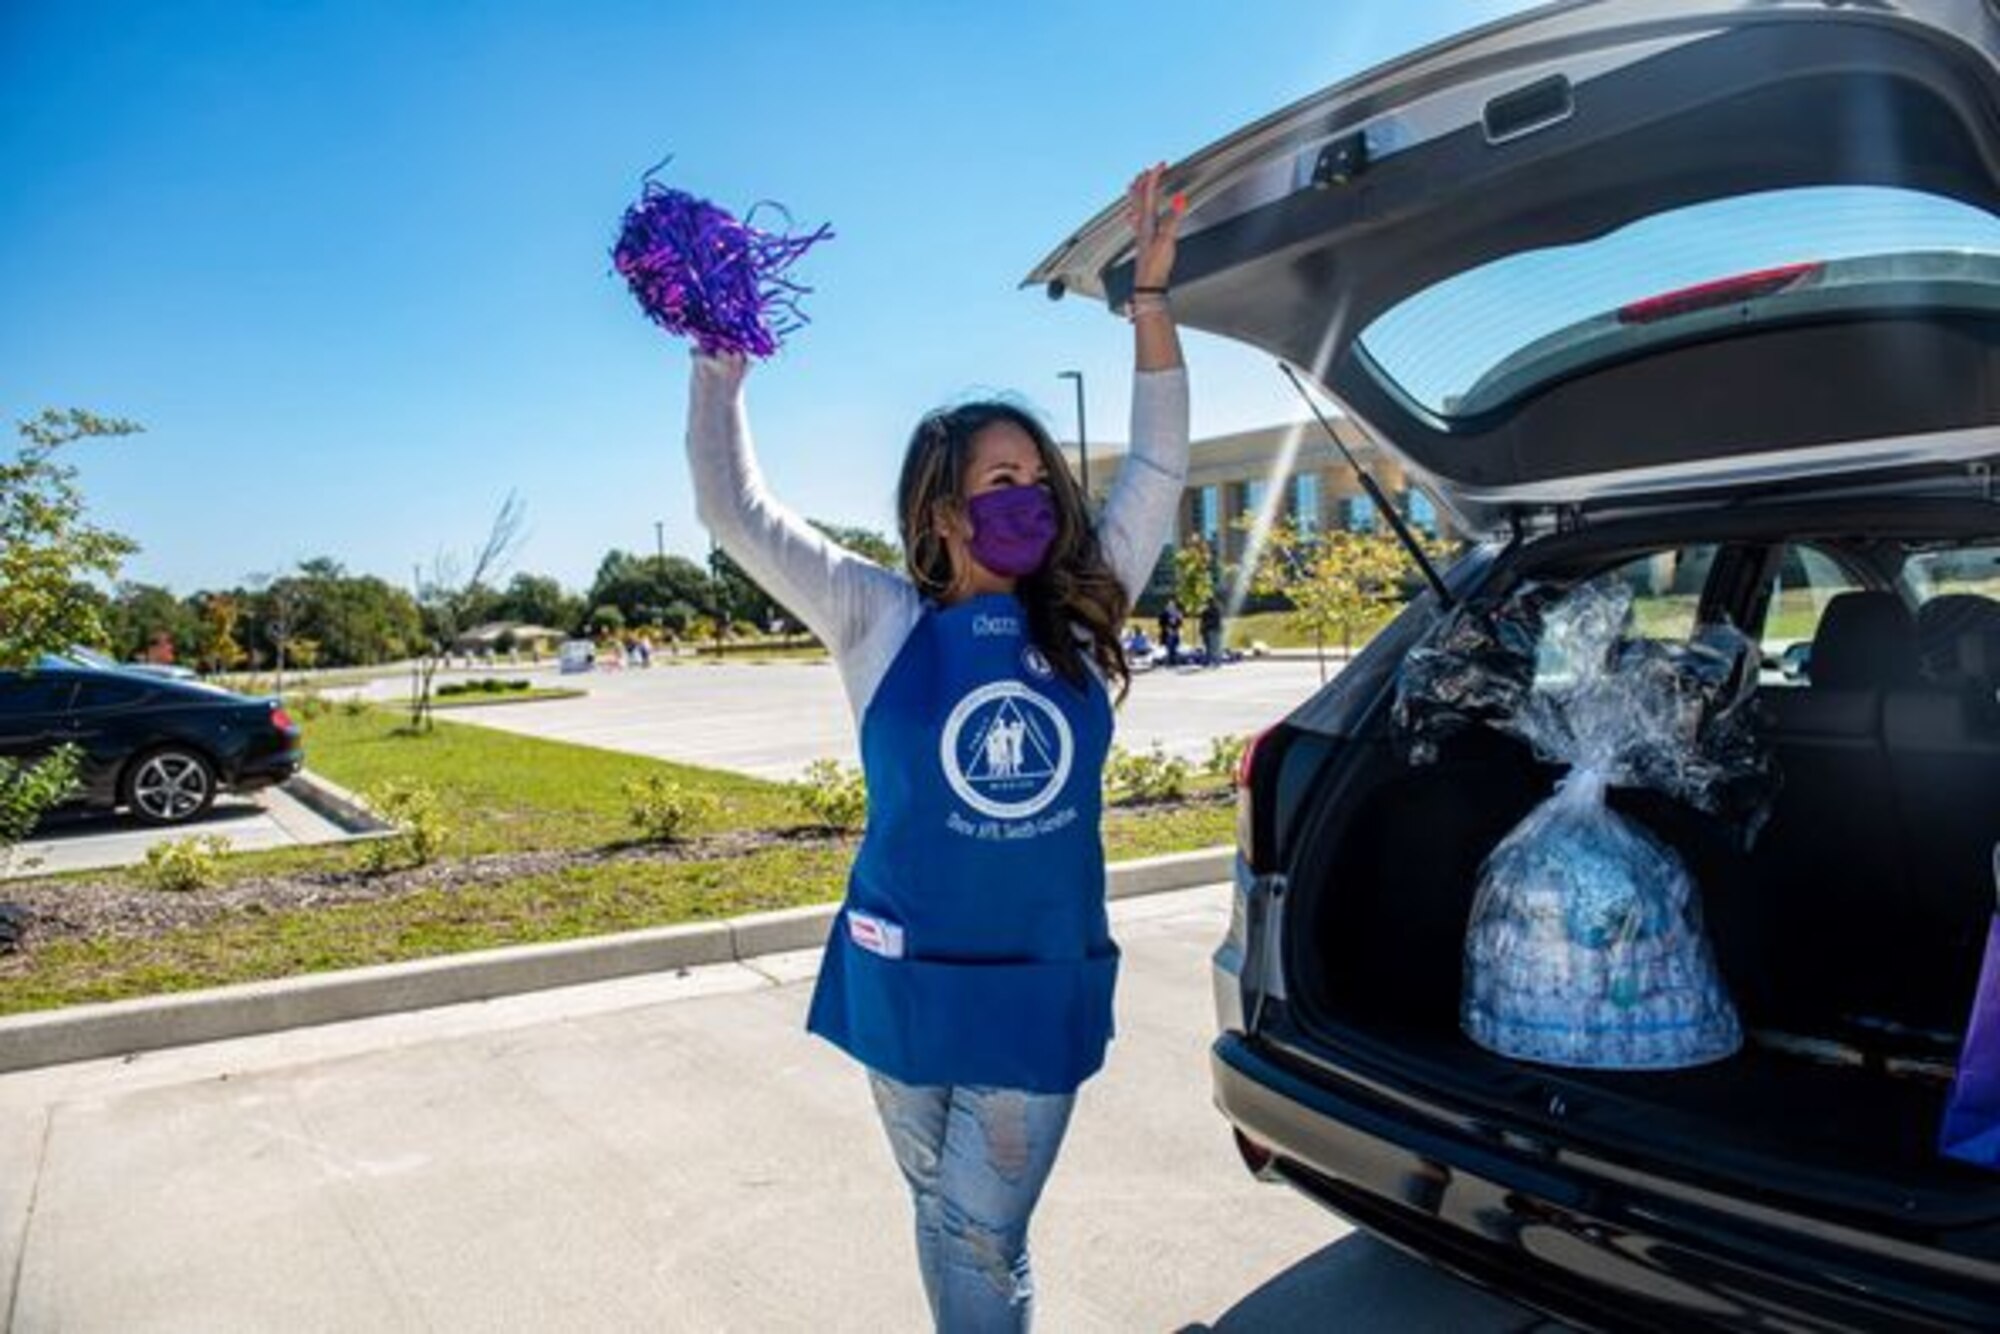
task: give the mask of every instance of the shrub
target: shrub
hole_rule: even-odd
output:
[[[62,745],[37,761],[29,763],[10,757],[0,757],[0,855],[32,833],[45,812],[57,805],[75,789],[81,771],[82,751],[73,745]]]
[[[156,890],[178,893],[192,892],[213,886],[219,878],[221,858],[231,850],[228,840],[218,835],[202,835],[171,840],[155,844],[147,850],[143,873],[144,881]]]
[[[487,677],[446,684],[438,687],[434,693],[438,698],[477,694],[499,694],[525,691],[531,688],[531,682],[525,679],[503,679]]]
[[[341,702],[341,710],[344,715],[351,718],[360,717],[368,711],[369,705],[367,700],[360,694],[352,694],[345,697]]]
[[[712,816],[717,805],[715,798],[707,794],[689,790],[663,773],[655,772],[625,781],[620,788],[627,802],[629,820],[646,838],[663,842],[677,840],[693,824]]]
[[[830,759],[819,759],[808,765],[802,780],[791,785],[794,801],[808,818],[829,829],[845,830],[858,828],[864,823],[867,809],[867,797],[864,778],[859,770]]]
[[[302,720],[310,721],[319,718],[329,711],[332,706],[328,700],[317,690],[306,688],[291,693],[284,701],[289,711],[295,712]]]
[[[1162,746],[1156,743],[1148,754],[1139,755],[1114,747],[1106,763],[1104,779],[1107,792],[1121,792],[1129,801],[1148,802],[1173,800],[1185,796],[1191,767],[1184,759],[1167,755]]]
[[[1233,786],[1235,782],[1236,774],[1247,744],[1247,738],[1242,736],[1223,736],[1212,739],[1210,753],[1204,768],[1208,774],[1224,778]]]
[[[380,873],[400,863],[411,866],[423,866],[436,859],[450,831],[434,791],[424,784],[408,780],[390,779],[368,790],[364,797],[372,810],[396,831],[394,836],[370,840],[360,846],[361,867],[371,873]]]

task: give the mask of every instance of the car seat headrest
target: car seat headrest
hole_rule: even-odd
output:
[[[1917,676],[1917,643],[1914,616],[1900,598],[1887,591],[1868,590],[1839,593],[1828,604],[1812,643],[1809,671],[1812,686],[1842,689],[1889,689],[1909,683]]]
[[[1923,674],[1928,680],[1943,685],[1967,685],[2000,680],[2000,601],[1974,594],[1945,594],[1923,603],[1916,615],[1916,631]]]

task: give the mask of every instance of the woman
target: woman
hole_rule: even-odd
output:
[[[1081,1084],[1101,1066],[1110,1031],[1117,951],[1108,934],[1100,828],[1101,774],[1112,727],[1111,689],[1130,678],[1117,632],[1168,534],[1186,474],[1187,388],[1167,295],[1180,205],[1162,209],[1159,166],[1136,178],[1127,199],[1138,251],[1131,314],[1137,340],[1132,449],[1095,529],[1067,464],[1040,423],[1016,407],[988,401],[930,413],[918,424],[902,466],[897,505],[907,573],[893,573],[837,546],[768,497],[752,455],[740,392],[746,365],[740,358],[696,356],[688,443],[699,514],[723,548],[830,648],[858,723],[869,796],[869,821],[819,974],[807,1025],[864,1064],[896,1158],[913,1193],[922,1279],[935,1322],[943,1330],[1025,1329],[1033,1309],[1026,1232]]]

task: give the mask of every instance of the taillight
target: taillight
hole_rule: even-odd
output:
[[[1824,270],[1824,262],[1806,262],[1759,270],[1722,279],[1694,285],[1628,304],[1617,309],[1617,318],[1621,324],[1647,324],[1701,310],[1734,304],[1780,292]]]
[[[271,709],[270,720],[274,727],[282,731],[290,732],[298,730],[296,725],[284,707],[279,704],[274,704]]]
[[[1251,788],[1251,782],[1258,747],[1275,731],[1275,727],[1253,735],[1246,743],[1237,764],[1235,776],[1236,798],[1236,812],[1235,829],[1237,846],[1246,863],[1256,868],[1254,852],[1254,818]]]

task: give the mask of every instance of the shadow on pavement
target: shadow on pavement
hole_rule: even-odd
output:
[[[73,810],[50,813],[29,837],[32,841],[56,843],[129,832],[166,832],[162,826],[149,825],[125,812],[112,813],[86,810]],[[252,801],[218,798],[214,806],[198,820],[186,821],[179,829],[202,829],[266,815],[264,808]]]
[[[1184,1326],[1176,1334],[1282,1334],[1338,1328],[1348,1334],[1422,1334],[1507,1334],[1536,1329],[1557,1330],[1537,1315],[1462,1282],[1367,1235],[1356,1233],[1321,1249],[1278,1274],[1219,1316],[1213,1324]]]

